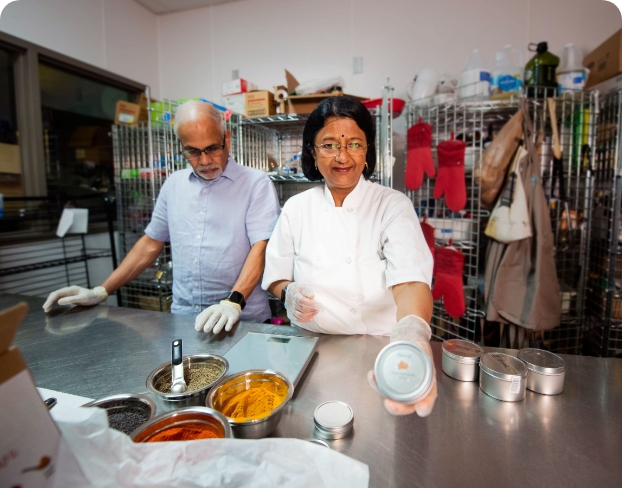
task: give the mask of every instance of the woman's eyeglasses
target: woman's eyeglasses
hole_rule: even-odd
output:
[[[181,150],[180,153],[183,157],[190,161],[195,160],[200,158],[202,153],[204,153],[209,157],[217,157],[221,156],[224,152],[226,145],[226,133],[223,137],[223,141],[222,145],[214,145],[207,147],[203,149],[192,148],[192,147],[185,149]]]
[[[324,143],[326,144],[314,145],[318,150],[319,154],[326,157],[335,157],[339,155],[342,149],[342,145],[339,143]],[[368,145],[363,144],[358,142],[350,142],[345,145],[345,151],[352,156],[358,156],[365,155],[367,151]]]

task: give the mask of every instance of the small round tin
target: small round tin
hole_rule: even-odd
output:
[[[315,426],[314,435],[321,438],[331,440],[342,438],[346,436],[352,431],[354,418],[352,408],[346,403],[339,401],[328,401],[319,405],[314,412],[314,422]]]
[[[431,359],[423,349],[409,341],[396,341],[383,348],[377,357],[374,368],[374,373],[379,391],[385,396],[400,403],[409,404],[414,404],[426,397],[432,388],[434,381],[434,367]]]
[[[496,399],[509,402],[524,400],[526,391],[526,380],[529,373],[527,366],[520,360],[515,357],[502,353],[493,352],[482,355],[480,361],[480,375],[479,380],[480,388],[487,394]]]
[[[479,366],[480,358],[485,352],[480,346],[470,341],[458,339],[447,340],[442,343],[442,368],[444,373],[453,378],[462,381],[477,381],[479,376]]]
[[[529,373],[526,384],[526,388],[537,393],[548,395],[554,395],[559,394],[563,391],[564,385],[566,367],[565,362],[561,357],[549,351],[533,348],[525,348],[518,352],[517,357],[524,362],[529,370]]]

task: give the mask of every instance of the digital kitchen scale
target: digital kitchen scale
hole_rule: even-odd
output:
[[[296,386],[312,357],[317,345],[318,337],[305,337],[249,332],[224,355],[229,364],[228,375],[250,369],[270,369],[281,373],[288,377],[295,387]]]

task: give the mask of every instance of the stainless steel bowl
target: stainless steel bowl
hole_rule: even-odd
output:
[[[227,417],[236,438],[246,438],[255,439],[267,437],[275,430],[282,417],[285,406],[293,395],[294,387],[291,381],[285,375],[272,370],[252,369],[233,374],[223,379],[213,387],[206,400],[207,406],[221,412],[225,401],[233,395],[263,384],[271,384],[278,388],[286,388],[287,392],[283,402],[267,416],[261,419],[240,421]]]
[[[220,438],[232,438],[232,432],[226,417],[219,412],[209,408],[196,406],[194,407],[186,407],[159,415],[143,425],[132,433],[131,437],[134,442],[147,442],[155,435],[163,431],[172,427],[194,426],[198,424],[213,427],[218,433]]]
[[[184,356],[183,361],[184,369],[196,367],[196,365],[211,364],[215,365],[220,368],[221,372],[220,376],[211,383],[202,388],[182,393],[164,393],[159,391],[156,387],[161,381],[170,381],[171,377],[171,365],[170,361],[160,365],[147,378],[146,385],[149,391],[155,395],[158,400],[163,410],[167,411],[188,406],[204,406],[207,391],[222,378],[226,375],[229,365],[226,359],[220,356],[208,354],[200,354],[196,355]]]
[[[124,409],[128,409],[137,413],[145,417],[145,421],[142,425],[150,420],[155,416],[156,410],[156,405],[149,397],[139,394],[119,394],[92,401],[82,406],[85,407],[98,407],[106,410],[110,420],[110,416]],[[110,426],[127,434],[131,434],[135,429],[140,427],[140,424],[132,429],[128,429],[120,428],[111,424]]]

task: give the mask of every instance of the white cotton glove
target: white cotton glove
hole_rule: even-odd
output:
[[[199,331],[203,330],[206,334],[213,330],[213,334],[217,334],[224,328],[226,332],[230,331],[235,323],[239,320],[242,310],[239,304],[226,300],[221,300],[219,304],[212,305],[200,313],[195,320],[195,329]]]
[[[315,294],[311,287],[292,282],[287,286],[285,304],[287,311],[287,315],[290,321],[295,321],[301,323],[312,322],[316,314],[325,309],[319,302],[314,300]]]
[[[429,324],[423,319],[414,315],[410,315],[405,317],[397,323],[393,330],[389,342],[406,341],[414,343],[426,352],[434,365],[434,360],[429,342],[431,337],[431,330]],[[404,415],[411,414],[415,412],[421,417],[426,417],[431,413],[437,396],[436,371],[434,371],[434,384],[428,396],[419,402],[413,405],[402,404],[393,400],[386,398],[384,402],[386,410],[393,415]],[[373,370],[368,372],[368,380],[373,389],[378,390],[375,377]]]
[[[101,286],[94,287],[91,291],[90,289],[78,286],[71,286],[62,288],[51,293],[43,305],[44,312],[49,312],[51,309],[53,304],[58,301],[58,305],[67,305],[71,304],[87,306],[97,305],[105,300],[109,296],[105,288]]]

